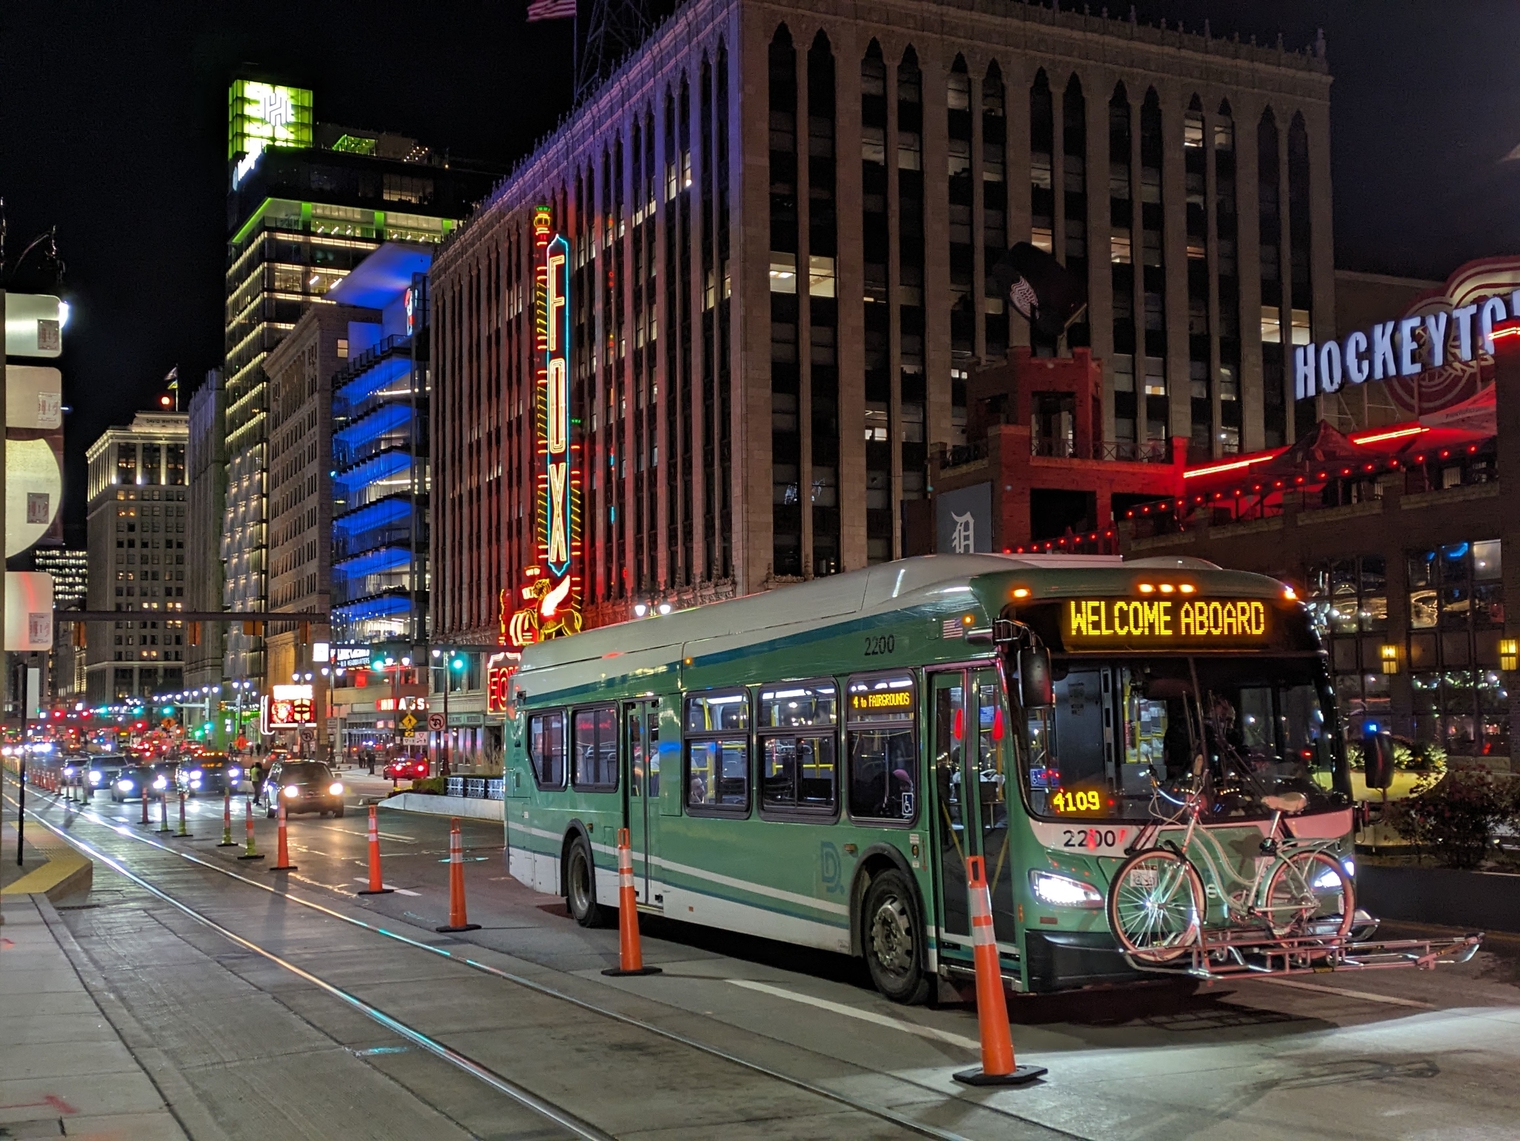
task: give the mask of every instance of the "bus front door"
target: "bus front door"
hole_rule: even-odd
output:
[[[639,902],[648,906],[652,901],[650,887],[650,857],[653,844],[653,832],[658,826],[659,817],[658,732],[658,703],[653,701],[624,702],[622,759],[623,821],[629,831],[634,863],[636,895]]]
[[[969,953],[970,935],[965,857],[982,855],[991,892],[996,939],[1003,943],[1015,943],[1012,879],[1015,873],[1010,848],[1007,790],[1009,728],[996,669],[952,670],[932,675],[931,711],[935,800],[934,808],[939,886],[939,923],[947,944],[959,944]]]

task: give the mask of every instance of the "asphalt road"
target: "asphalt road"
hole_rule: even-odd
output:
[[[973,1007],[903,1008],[879,999],[854,961],[643,917],[644,955],[663,975],[617,980],[599,974],[617,960],[617,931],[579,929],[557,899],[536,895],[507,876],[499,827],[463,821],[469,917],[481,930],[450,936],[433,932],[448,919],[447,819],[381,812],[385,896],[356,896],[365,883],[365,813],[354,806],[343,819],[294,818],[288,829],[294,872],[273,872],[274,821],[255,819],[261,861],[238,861],[241,848],[221,848],[221,801],[191,803],[188,840],[141,828],[138,805],[73,807],[46,800],[38,816],[99,856],[93,893],[61,909],[117,1022],[194,1138],[343,1137],[893,1137],[1272,1138],[1515,1137],[1520,1109],[1520,945],[1495,939],[1468,965],[1233,982],[1189,994],[1168,986],[1011,1000],[1018,1057],[1050,1068],[1044,1082],[1017,1090],[968,1089],[950,1075],[975,1063],[978,1031]]]

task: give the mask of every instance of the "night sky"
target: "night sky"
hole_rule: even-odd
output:
[[[319,121],[412,135],[437,150],[506,166],[569,107],[570,23],[524,24],[525,0],[368,0],[83,3],[7,4],[0,20],[0,193],[6,202],[12,260],[36,232],[56,224],[72,310],[62,363],[68,405],[66,519],[83,521],[84,448],[106,427],[156,403],[165,373],[178,364],[184,397],[221,358],[226,176],[226,87],[241,64],[314,90]],[[1520,161],[1500,161],[1520,144],[1520,5],[1511,0],[1148,0],[1137,5],[1141,21],[1181,20],[1190,31],[1210,19],[1213,33],[1304,46],[1324,27],[1332,74],[1332,139],[1337,267],[1437,278],[1472,257],[1520,251]],[[11,288],[38,288],[29,258]],[[564,70],[546,70],[544,60],[564,60]]]

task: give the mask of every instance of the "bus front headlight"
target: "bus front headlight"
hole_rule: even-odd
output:
[[[1087,908],[1094,909],[1101,907],[1103,902],[1102,893],[1089,884],[1073,878],[1033,869],[1030,873],[1031,887],[1036,897],[1042,902],[1055,906]]]

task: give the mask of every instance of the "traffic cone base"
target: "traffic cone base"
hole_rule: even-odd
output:
[[[617,845],[619,868],[619,907],[620,963],[618,967],[603,969],[602,975],[613,977],[651,975],[662,973],[660,968],[644,965],[642,960],[637,911],[637,898],[632,863],[632,856],[629,829],[619,829]]]
[[[990,893],[982,856],[971,856],[966,859],[968,896],[976,973],[977,1011],[981,1043],[982,1063],[980,1068],[952,1074],[955,1081],[972,1086],[1018,1086],[1034,1081],[1048,1072],[1045,1067],[1016,1065],[994,932]]]

